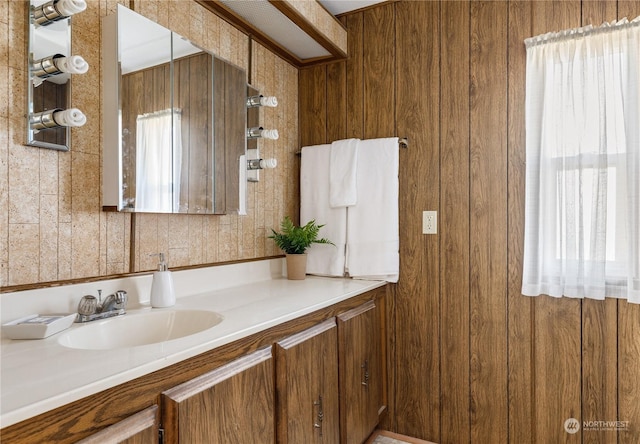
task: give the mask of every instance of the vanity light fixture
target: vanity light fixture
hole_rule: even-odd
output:
[[[30,115],[29,121],[31,129],[35,132],[45,129],[63,127],[78,127],[83,126],[86,122],[86,117],[83,112],[76,108],[72,108],[64,110],[58,108],[56,109],[48,110]]]
[[[262,169],[273,169],[277,167],[277,159],[273,158],[269,158],[265,159],[260,158],[260,154],[259,149],[255,148],[256,149],[247,149],[247,173],[246,177],[249,182],[259,182],[259,171]]]
[[[277,140],[279,138],[278,129],[268,129],[266,130],[261,127],[253,127],[248,129],[247,130],[247,139],[252,139],[261,138],[273,140]]]
[[[32,18],[35,24],[42,26],[48,25],[56,21],[64,19],[83,11],[86,9],[87,5],[85,0],[52,0],[37,6],[32,6],[31,11]]]
[[[261,94],[254,88],[249,85],[247,89],[248,96],[246,100],[247,112],[247,122],[250,126],[247,130],[246,171],[246,181],[251,182],[259,182],[259,171],[262,169],[272,169],[277,167],[277,160],[274,158],[261,159],[258,143],[259,138],[276,140],[280,137],[276,129],[265,130],[263,127],[253,125],[259,125],[259,112],[258,107],[273,107],[277,106],[277,98],[272,96],[266,97]]]
[[[268,169],[272,169],[277,167],[277,159],[273,158],[266,159],[252,159],[247,161],[247,169],[249,170]]]
[[[71,35],[71,17],[87,9],[87,0],[29,0],[25,12],[28,25],[27,29],[28,35],[25,62],[28,74],[25,78],[27,83],[26,144],[32,146],[66,151],[70,150],[71,127],[78,127],[86,124],[86,117],[79,109],[71,107],[71,79],[73,74],[85,74],[89,69],[89,65],[83,57],[72,54]]]
[[[249,108],[260,107],[258,106],[272,107],[276,107],[278,103],[276,96],[270,96],[266,97],[262,95],[256,95],[247,98],[247,102],[246,106]]]
[[[87,72],[89,68],[89,66],[82,56],[77,55],[66,57],[61,54],[56,54],[32,62],[30,67],[32,75],[43,79],[55,75],[63,73],[76,74],[83,74]]]

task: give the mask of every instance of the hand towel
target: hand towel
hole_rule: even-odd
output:
[[[356,177],[359,139],[347,139],[336,141],[331,144],[329,174],[330,204],[331,208],[354,206],[357,202],[357,186]]]
[[[397,283],[399,276],[399,253],[398,180],[399,158],[398,137],[377,139],[361,140],[359,146],[357,173],[358,192],[357,205],[347,208],[347,230],[348,236],[346,268],[352,278],[384,280]]]
[[[329,182],[330,144],[302,147],[300,183],[301,202],[300,207],[300,222],[302,226],[313,219],[319,225],[326,225],[320,229],[319,237],[331,240],[335,245],[325,244],[313,244],[307,250],[307,273],[326,276],[344,276],[345,260],[347,217],[346,208],[331,208],[329,204]]]

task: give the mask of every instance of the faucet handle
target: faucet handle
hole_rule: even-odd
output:
[[[128,301],[128,296],[126,291],[122,290],[119,290],[115,292],[115,300],[118,308],[125,308]]]
[[[91,295],[84,295],[81,299],[78,305],[78,309],[77,310],[80,315],[90,315],[95,314],[98,310],[98,301],[96,297]]]

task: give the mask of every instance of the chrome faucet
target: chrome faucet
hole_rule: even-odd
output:
[[[101,296],[101,290],[98,290],[98,298],[92,295],[86,295],[82,297],[78,305],[78,311],[75,322],[82,323],[122,315],[126,313],[126,306],[128,299],[127,293],[123,290],[119,290],[105,298],[103,303]]]

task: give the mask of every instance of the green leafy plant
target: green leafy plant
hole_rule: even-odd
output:
[[[272,229],[272,235],[268,237],[273,239],[278,247],[287,254],[304,254],[306,250],[312,243],[327,244],[336,245],[326,238],[318,239],[319,230],[325,225],[317,225],[314,220],[309,221],[305,226],[295,226],[287,215],[281,223],[281,232],[277,232]]]

